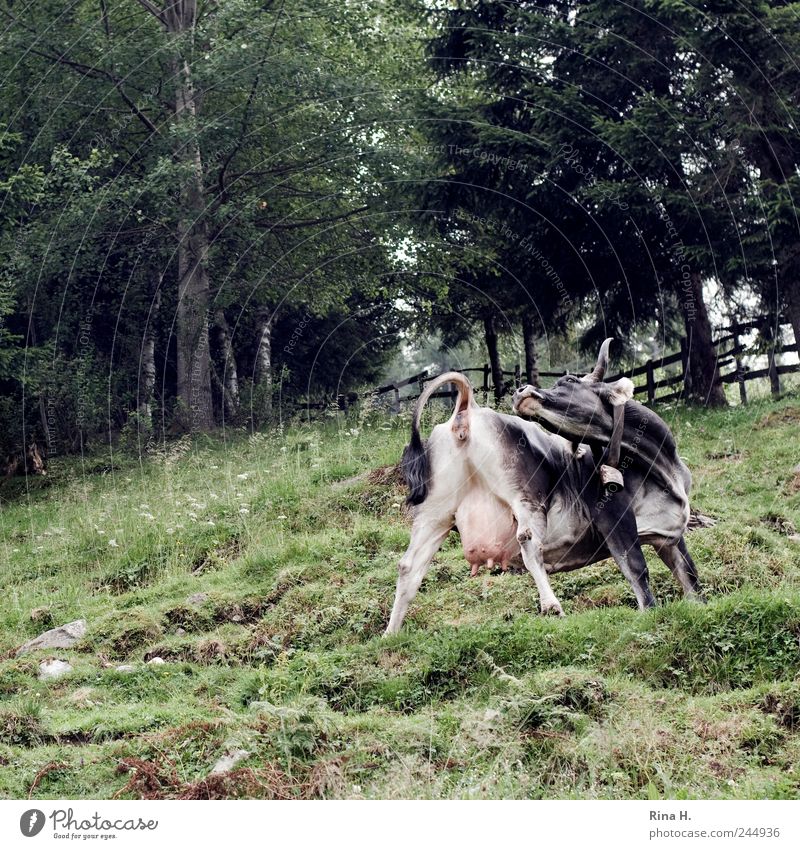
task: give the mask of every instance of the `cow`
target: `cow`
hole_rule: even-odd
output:
[[[675,442],[666,424],[653,412],[632,400],[634,387],[627,378],[603,384],[610,340],[605,340],[593,371],[581,378],[571,375],[560,378],[551,391],[525,386],[514,394],[514,417],[477,405],[471,383],[459,372],[449,372],[433,380],[420,395],[413,414],[410,440],[400,461],[414,511],[410,543],[399,564],[395,599],[385,634],[397,633],[437,551],[454,526],[459,530],[466,557],[475,575],[482,561],[504,565],[519,557],[537,586],[542,614],[565,615],[550,585],[548,574],[577,569],[612,556],[631,586],[640,610],[655,606],[641,544],[651,544],[679,582],[687,598],[702,600],[697,571],[683,539],[689,519],[690,473],[677,454]],[[457,388],[456,404],[448,422],[436,425],[426,441],[419,431],[422,411],[431,396],[448,382]],[[567,434],[550,433],[529,418]]]

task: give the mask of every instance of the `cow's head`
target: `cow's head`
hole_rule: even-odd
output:
[[[566,375],[558,379],[551,389],[540,389],[530,386],[521,387],[515,394],[513,400],[513,411],[525,419],[533,419],[549,429],[574,440],[591,442],[592,438],[609,437],[613,407],[625,403],[633,397],[634,385],[628,378],[621,378],[613,383],[604,383],[603,379],[608,366],[608,350],[612,339],[608,338],[602,343],[595,368],[586,376]]]

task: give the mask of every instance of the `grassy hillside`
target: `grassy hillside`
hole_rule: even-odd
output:
[[[629,588],[611,561],[551,579],[568,615],[563,621],[539,618],[534,582],[523,574],[469,576],[454,534],[440,553],[399,636],[381,640],[393,596],[396,565],[409,537],[401,484],[390,470],[407,438],[407,421],[400,418],[300,427],[278,435],[237,436],[191,450],[181,442],[142,464],[124,456],[54,461],[47,479],[3,484],[0,630],[0,795],[4,797],[350,797],[797,797],[800,793],[800,545],[800,483],[791,472],[800,459],[800,405],[796,398],[725,412],[664,410],[695,478],[694,507],[720,521],[688,538],[711,602],[705,606],[684,603],[668,570],[649,553],[653,590],[663,605],[645,615],[635,611]],[[14,657],[15,648],[47,627],[85,617],[88,635],[69,650]],[[47,656],[69,661],[74,670],[56,681],[38,681],[38,664]],[[220,756],[239,750],[249,753],[230,770],[208,776]]]

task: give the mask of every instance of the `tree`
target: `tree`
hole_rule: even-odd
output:
[[[8,163],[11,172],[33,162],[46,175],[47,191],[26,209],[16,235],[21,248],[12,324],[35,327],[38,347],[50,352],[47,402],[57,411],[65,448],[71,449],[104,424],[80,410],[54,378],[58,367],[75,364],[86,386],[76,394],[94,408],[105,382],[105,430],[112,436],[134,415],[142,433],[206,430],[219,423],[237,423],[252,410],[255,423],[267,420],[275,392],[300,386],[299,376],[308,365],[282,350],[287,331],[299,316],[307,316],[303,351],[307,353],[354,302],[374,300],[382,308],[362,315],[363,338],[342,335],[343,354],[352,357],[374,332],[374,375],[381,369],[385,334],[400,321],[389,273],[396,262],[389,233],[403,218],[390,216],[384,175],[403,166],[394,139],[404,131],[393,118],[403,99],[395,75],[409,77],[409,60],[396,61],[400,42],[376,29],[385,4],[380,0],[324,8],[303,2],[237,0],[228,4],[126,1],[111,5],[80,0],[67,9],[46,0],[21,16],[13,3],[0,6],[8,26],[0,38],[0,65],[10,83],[0,99],[0,117],[18,130],[20,142]],[[371,358],[363,356],[351,379],[365,380]],[[35,90],[24,91],[25,79],[41,79]],[[411,215],[401,225],[413,229]]]

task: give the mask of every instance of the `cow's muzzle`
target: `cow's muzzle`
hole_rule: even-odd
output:
[[[513,409],[514,413],[523,417],[532,417],[541,407],[546,396],[542,391],[529,385],[520,388],[514,393],[513,400]]]

